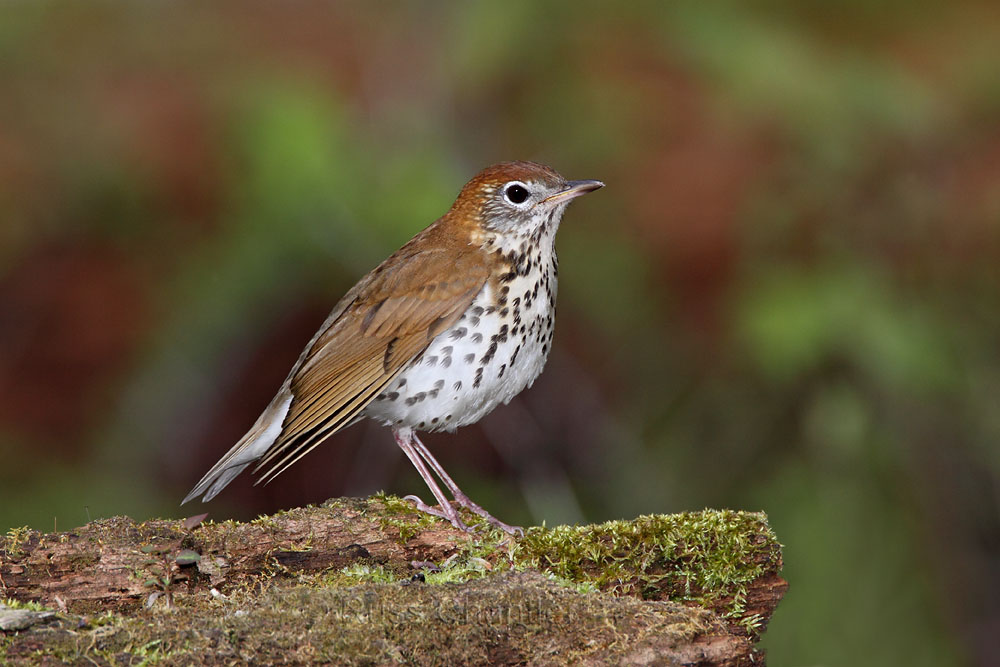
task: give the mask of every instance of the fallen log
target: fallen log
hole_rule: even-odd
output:
[[[0,634],[0,656],[12,663],[48,660],[108,664],[140,662],[149,658],[181,664],[283,663],[468,663],[657,662],[690,665],[760,665],[763,657],[754,647],[787,585],[780,576],[781,550],[763,514],[710,510],[575,527],[531,528],[515,539],[481,524],[473,534],[463,533],[391,496],[368,499],[342,499],[264,517],[248,523],[159,520],[138,523],[125,517],[96,521],[70,532],[45,534],[24,529],[11,531],[0,545],[0,596],[10,599],[6,607],[39,611],[29,625]]]

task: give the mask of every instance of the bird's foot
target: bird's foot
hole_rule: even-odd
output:
[[[498,528],[511,535],[524,537],[524,528],[517,526],[512,526],[495,518],[488,512],[472,500],[460,490],[456,488],[454,493],[455,501],[461,506],[471,511],[481,517],[488,523]]]
[[[430,506],[425,503],[417,495],[408,495],[402,499],[413,502],[417,510],[448,521],[456,528],[464,532],[471,532],[471,529],[461,520],[453,506],[449,503],[442,503],[442,509]]]

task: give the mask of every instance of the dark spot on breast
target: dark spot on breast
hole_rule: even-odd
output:
[[[464,356],[464,359],[465,363],[470,364],[474,362],[475,358],[475,354],[473,353],[469,353]]]
[[[420,392],[404,400],[407,406],[411,406],[419,402],[424,400],[426,397],[426,392]]]
[[[479,367],[476,372],[473,387],[478,388],[481,384],[483,373],[483,367]]]
[[[507,367],[507,366],[508,365],[504,364],[500,367],[498,374],[498,378],[502,378]]]
[[[450,336],[452,339],[457,340],[463,337],[467,334],[467,329],[464,327],[459,327],[451,330]]]
[[[429,366],[434,366],[437,364],[438,358],[436,355],[430,355],[425,358],[425,363]]]
[[[454,390],[459,391],[457,390],[461,390],[462,386],[462,382],[460,381],[456,381],[453,385]]]
[[[478,343],[482,342],[483,338],[483,336],[481,333],[477,333],[472,335],[470,340],[474,343]]]
[[[483,366],[487,364],[491,361],[495,354],[497,349],[497,345],[496,336],[494,336],[492,341],[487,351],[483,356],[480,362],[481,366]]]

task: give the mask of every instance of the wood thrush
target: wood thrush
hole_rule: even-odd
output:
[[[459,529],[468,530],[435,479],[435,474],[457,503],[510,533],[518,530],[493,517],[463,493],[414,432],[448,430],[474,423],[533,383],[543,368],[553,336],[558,265],[553,242],[563,214],[570,200],[604,186],[599,180],[567,181],[549,167],[529,162],[510,162],[488,167],[465,185],[450,210],[360,280],[336,306],[300,356],[279,391],[250,430],[202,478],[183,502],[203,494],[208,502],[249,464],[269,468],[258,482],[272,479],[337,431],[367,416],[391,428],[397,443],[425,481],[441,508],[428,506],[415,496],[408,496],[420,510],[446,519]]]

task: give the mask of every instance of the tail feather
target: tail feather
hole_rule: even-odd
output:
[[[264,456],[281,435],[283,423],[292,401],[292,393],[285,387],[264,411],[253,426],[204,476],[180,504],[186,503],[204,494],[203,502],[207,502],[215,496],[249,465]]]

